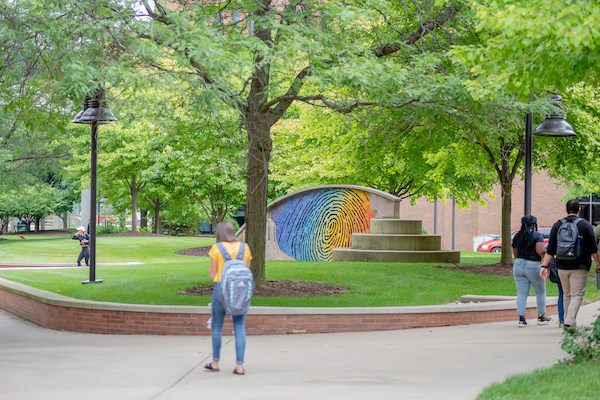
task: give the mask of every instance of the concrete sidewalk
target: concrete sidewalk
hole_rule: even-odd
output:
[[[533,319],[526,329],[517,329],[517,321],[473,325],[380,332],[270,336],[248,336],[246,357],[247,376],[232,375],[235,351],[232,337],[224,337],[220,373],[205,372],[202,366],[212,358],[210,337],[188,336],[168,336],[98,335],[55,331],[42,328],[0,310],[0,399],[7,400],[85,399],[90,400],[156,400],[207,398],[272,399],[432,399],[474,399],[483,388],[513,374],[550,366],[566,355],[560,348],[561,331],[555,323],[538,327]],[[580,324],[594,322],[600,302],[583,306],[577,319]]]

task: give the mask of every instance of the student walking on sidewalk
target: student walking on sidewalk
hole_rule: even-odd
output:
[[[545,281],[540,275],[540,261],[545,252],[543,236],[537,229],[537,219],[533,216],[524,216],[521,220],[521,229],[514,237],[512,243],[512,250],[513,254],[516,258],[513,268],[513,274],[517,290],[517,311],[519,319],[518,327],[526,327],[527,324],[525,316],[527,299],[531,285],[533,286],[536,296],[537,306],[538,324],[546,324],[550,319],[545,315],[546,307],[546,288]]]
[[[587,279],[591,265],[591,257],[596,264],[596,272],[600,272],[600,256],[596,242],[593,226],[583,218],[577,218],[580,211],[580,204],[578,200],[572,199],[566,203],[567,216],[557,221],[552,227],[545,256],[542,262],[542,267],[548,268],[552,257],[557,256],[558,273],[563,290],[563,304],[565,313],[564,328],[568,331],[576,321],[577,314],[585,294]],[[576,241],[574,248],[568,251],[564,251],[566,240],[562,237],[567,235],[559,234],[559,230],[564,231],[567,223],[576,226],[570,229],[577,234]]]

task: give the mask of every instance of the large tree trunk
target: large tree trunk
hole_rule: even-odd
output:
[[[130,192],[132,200],[132,232],[137,232],[137,197],[140,192],[145,188],[147,182],[141,183],[143,184],[138,185],[136,179],[136,174],[133,174],[130,182],[126,176],[125,180],[130,188]]]
[[[154,202],[154,233],[158,234],[162,234],[162,220],[160,216],[160,211],[161,213],[163,203],[162,203],[160,199],[157,198]]]
[[[500,175],[502,207],[502,243],[501,264],[505,266],[512,265],[513,261],[511,238],[511,223],[512,201],[512,187],[513,179],[510,166],[508,159],[504,158],[501,161],[501,168]]]
[[[60,219],[61,218],[63,222],[63,227],[61,228],[65,229],[69,228],[68,223],[69,214],[68,212],[64,212],[64,213],[60,215]]]
[[[132,184],[130,188],[131,197],[132,201],[132,232],[137,232],[137,198],[138,192],[136,186],[136,175],[134,174],[132,178]]]
[[[141,218],[140,223],[140,227],[143,228],[147,228],[148,226],[148,217],[147,219],[148,212],[146,209],[142,209],[141,207],[140,212]]]
[[[270,129],[287,107],[283,107],[278,114],[272,114],[264,108],[268,100],[268,90],[270,78],[270,62],[264,60],[262,54],[256,53],[255,66],[246,105],[243,110],[246,129],[248,137],[246,228],[246,239],[253,254],[251,266],[256,285],[260,286],[266,284],[265,268],[268,183],[268,172],[272,142],[270,134]],[[263,28],[255,31],[255,35],[263,44],[272,45],[272,31],[268,28]],[[261,0],[256,14],[261,17],[268,13],[270,0]]]
[[[260,286],[266,282],[265,271],[266,230],[268,183],[268,170],[272,143],[270,135],[270,126],[264,115],[256,114],[246,117],[246,126],[248,137],[247,191],[246,222],[246,239],[252,252],[251,267],[256,284]]]
[[[501,263],[506,266],[511,265],[513,262],[511,238],[511,223],[512,201],[511,184],[502,184],[502,244]],[[508,190],[504,189],[508,188]]]

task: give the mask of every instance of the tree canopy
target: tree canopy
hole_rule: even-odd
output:
[[[499,93],[508,94],[517,93],[526,98],[531,94],[547,90],[564,92],[569,87],[580,82],[598,83],[600,76],[597,66],[600,62],[600,32],[597,28],[600,23],[600,4],[594,1],[582,0],[561,1],[557,0],[503,0],[477,2],[473,6],[478,21],[477,30],[481,37],[481,41],[456,47],[452,50],[456,60],[464,63],[470,67],[474,77],[467,82],[480,95],[493,96]]]

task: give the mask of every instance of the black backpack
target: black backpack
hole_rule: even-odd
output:
[[[557,243],[556,258],[562,260],[573,260],[579,257],[581,254],[580,238],[577,224],[584,219],[578,218],[570,222],[564,218],[560,220],[561,224],[557,233]]]

